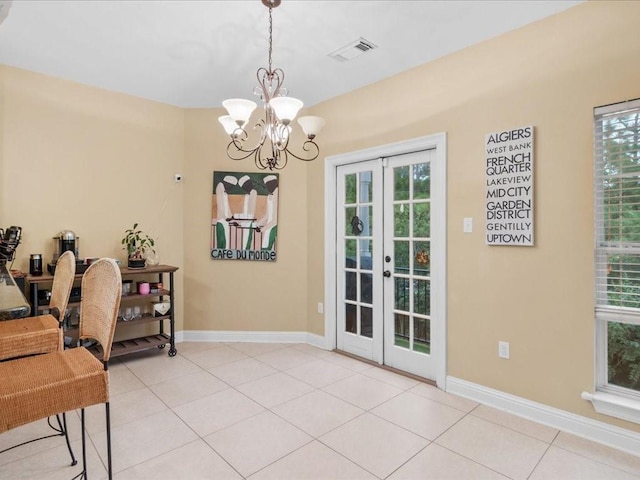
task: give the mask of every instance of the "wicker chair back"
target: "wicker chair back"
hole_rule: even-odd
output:
[[[51,296],[49,305],[50,309],[57,308],[60,313],[60,317],[61,323],[64,318],[74,280],[76,268],[76,260],[73,251],[65,251],[59,258],[57,262],[51,292]]]
[[[93,339],[99,342],[103,350],[103,363],[109,360],[120,304],[122,284],[120,269],[114,260],[103,258],[90,265],[82,279],[82,291],[79,333],[80,339]]]

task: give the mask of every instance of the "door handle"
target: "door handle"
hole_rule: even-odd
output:
[[[389,270],[385,270],[383,273],[383,276],[388,278],[389,277],[391,276],[391,272]]]

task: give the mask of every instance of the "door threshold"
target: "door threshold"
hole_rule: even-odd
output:
[[[336,349],[332,351],[355,360],[357,360],[370,365],[405,377],[424,383],[428,384],[437,388],[436,382],[430,379],[423,377],[388,366],[380,364],[371,360],[363,358],[351,353]]]

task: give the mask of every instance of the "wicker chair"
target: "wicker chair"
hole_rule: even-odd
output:
[[[62,350],[64,339],[62,324],[68,303],[70,293],[74,280],[76,263],[73,252],[67,251],[59,257],[54,277],[49,307],[52,312],[57,312],[57,319],[53,314],[42,315],[0,322],[0,361],[23,356],[46,353]]]
[[[106,420],[108,476],[112,479],[111,454],[108,365],[121,295],[121,279],[120,270],[114,260],[100,259],[88,268],[82,280],[82,293],[79,332],[80,340],[94,339],[102,346],[102,362],[84,347],[80,347],[12,360],[0,363],[0,433],[50,416],[81,408],[83,469],[75,478],[86,478],[86,460],[85,407],[101,403],[105,404]]]

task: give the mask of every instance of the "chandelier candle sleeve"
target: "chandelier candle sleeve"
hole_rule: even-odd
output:
[[[258,169],[282,169],[287,163],[289,156],[305,161],[315,160],[319,155],[319,148],[314,140],[325,122],[322,118],[313,116],[299,117],[298,122],[306,137],[300,153],[294,153],[288,148],[292,130],[291,124],[303,106],[303,101],[288,96],[288,90],[283,87],[284,73],[281,69],[272,67],[272,44],[273,32],[272,9],[281,4],[280,0],[262,0],[263,4],[269,8],[269,31],[268,68],[259,67],[256,74],[258,83],[254,90],[254,94],[259,97],[263,104],[262,118],[258,119],[252,128],[260,138],[255,140],[256,134],[251,137],[256,142],[253,146],[249,145],[250,137],[246,127],[257,105],[253,101],[241,99],[229,99],[222,102],[228,113],[218,119],[231,140],[227,147],[227,155],[233,160],[241,160],[252,157]]]

